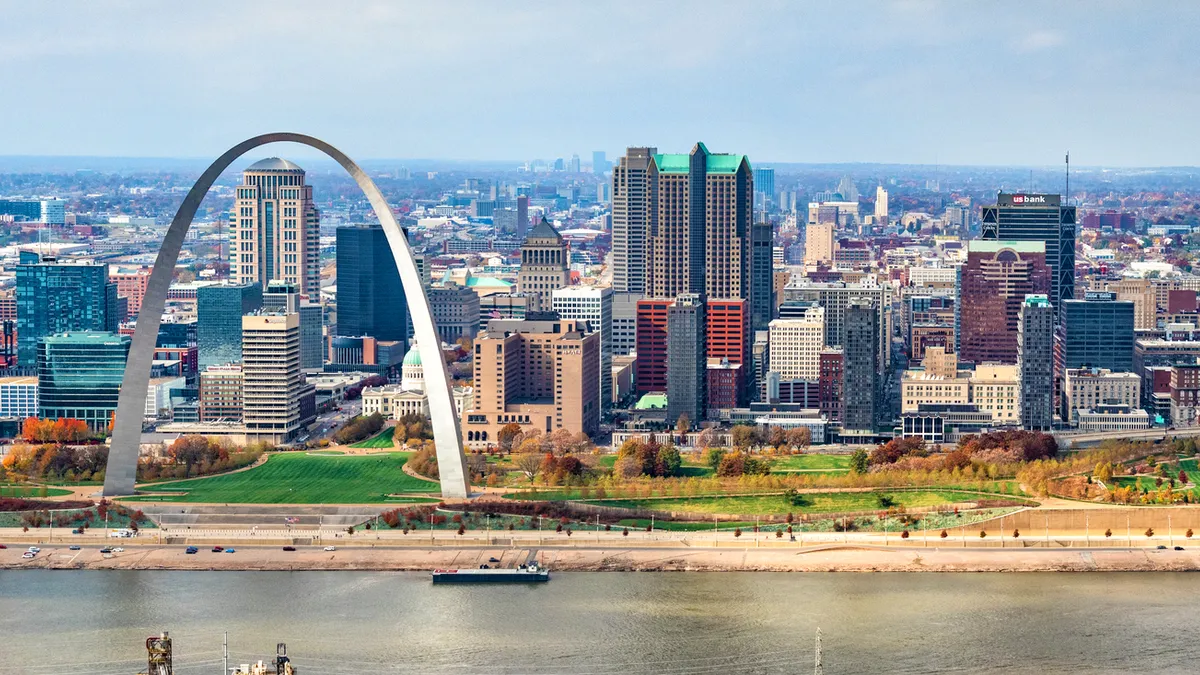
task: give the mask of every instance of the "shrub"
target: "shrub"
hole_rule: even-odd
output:
[[[1106,529],[1104,536],[1107,538],[1112,536],[1112,530],[1110,529]]]
[[[1018,529],[1014,529],[1012,535],[1013,538],[1019,538],[1020,534]]]
[[[901,535],[900,535],[902,539],[908,539],[910,535],[909,530],[906,529],[901,532]]]
[[[948,533],[946,530],[942,530],[940,534],[940,538],[944,539],[948,537]]]
[[[1145,536],[1149,538],[1154,536],[1154,532],[1153,528],[1148,528],[1145,532]]]
[[[735,538],[739,537],[743,534],[740,527],[736,528],[735,529],[734,534]]]

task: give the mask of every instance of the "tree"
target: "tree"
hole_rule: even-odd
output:
[[[1178,475],[1178,479],[1181,485],[1186,485],[1189,481],[1187,473],[1182,468]]]
[[[510,423],[503,426],[497,434],[497,438],[500,450],[507,453],[512,453],[514,441],[521,432],[521,427],[515,423]]]
[[[1112,468],[1110,463],[1106,462],[1102,462],[1097,465],[1093,473],[1096,480],[1106,484],[1110,483],[1112,479]]]
[[[751,447],[756,441],[756,431],[754,427],[746,425],[737,425],[732,428],[732,443],[735,448],[744,450]]]
[[[527,476],[528,479],[532,482],[541,470],[543,460],[543,456],[537,453],[523,453],[517,455],[514,462],[518,469]]]
[[[675,434],[682,439],[691,430],[691,422],[690,417],[685,413],[681,413],[677,419],[675,427]]]
[[[864,474],[868,471],[869,459],[867,452],[863,449],[859,448],[851,455],[850,464],[851,471],[856,474]]]
[[[811,431],[806,427],[797,427],[787,431],[787,444],[794,449],[800,449],[805,448],[811,445]]]

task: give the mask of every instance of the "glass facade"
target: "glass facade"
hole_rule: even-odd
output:
[[[131,337],[105,332],[84,331],[67,333],[44,338],[38,343],[37,372],[40,416],[47,419],[70,418],[84,420],[93,431],[106,431],[115,413]]]
[[[370,336],[379,340],[405,342],[407,335],[407,301],[396,265],[382,227],[376,225],[364,227],[341,227],[336,230],[337,302],[337,331],[340,336]]]
[[[1056,343],[1056,364],[1060,374],[1067,369],[1086,368],[1097,368],[1108,369],[1114,372],[1133,372],[1134,332],[1134,303],[1130,301],[1117,301],[1113,293],[1089,293],[1092,299],[1064,301]]]
[[[209,366],[242,362],[242,317],[261,308],[263,301],[262,287],[257,283],[242,285],[203,286],[197,292],[197,336],[199,367],[202,371]]]
[[[18,364],[31,367],[36,364],[38,341],[44,337],[70,331],[101,331],[116,332],[119,327],[117,285],[108,279],[108,266],[104,264],[58,263],[51,258],[42,259],[35,253],[23,252],[16,268],[16,289],[18,352]]]
[[[1074,297],[1076,207],[1061,205],[1061,196],[1052,194],[1014,194],[1000,193],[996,205],[983,207],[981,236],[983,240],[1039,241],[1045,244],[1046,264],[1052,273],[1049,296],[1057,314],[1061,316],[1061,300]]]

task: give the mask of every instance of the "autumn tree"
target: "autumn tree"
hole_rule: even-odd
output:
[[[1100,462],[1096,467],[1093,473],[1095,479],[1103,483],[1107,484],[1111,482],[1113,474],[1111,464],[1107,462]]]
[[[732,444],[735,448],[743,450],[751,448],[757,441],[757,433],[754,427],[747,425],[736,425],[731,429]]]
[[[497,438],[500,450],[507,453],[513,452],[514,441],[521,432],[520,426],[515,423],[510,423],[503,426],[497,434]]]
[[[787,431],[787,444],[794,449],[801,449],[811,445],[811,430],[806,427],[797,427]]]
[[[521,453],[516,456],[514,463],[519,470],[532,482],[541,470],[543,459],[542,455],[535,453]]]

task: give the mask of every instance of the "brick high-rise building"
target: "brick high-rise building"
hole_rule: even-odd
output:
[[[314,298],[320,291],[320,270],[319,213],[313,201],[312,187],[305,184],[305,171],[297,165],[281,158],[268,158],[252,164],[243,172],[243,184],[236,187],[234,204],[230,212],[230,278],[237,284],[258,283],[264,289],[269,281],[278,280],[297,284],[303,294]]]
[[[636,350],[637,356],[635,381],[637,394],[653,392],[667,392],[667,323],[668,311],[674,301],[668,299],[644,299],[637,302],[636,337]]]
[[[598,333],[586,333],[581,320],[529,321],[491,320],[474,341],[474,409],[465,413],[462,422],[463,438],[469,446],[478,448],[497,444],[500,430],[507,424],[518,424],[523,431],[539,430],[548,434],[560,429],[592,435],[598,431],[602,405],[599,378],[595,377],[599,367],[601,338]]]
[[[710,300],[705,307],[706,319],[706,352],[710,364],[727,360],[729,364],[746,366],[742,368],[729,369],[733,374],[723,374],[719,376],[723,382],[730,377],[735,377],[736,401],[740,404],[745,402],[747,384],[744,380],[750,361],[751,344],[750,339],[750,303],[742,298],[737,300]]]
[[[1032,294],[1047,294],[1050,289],[1050,270],[1046,267],[1044,245],[1039,241],[971,241],[968,245],[967,263],[962,270],[959,310],[961,327],[959,360],[966,361],[1015,364],[1017,359],[1017,323],[1025,296]]]
[[[150,270],[143,268],[131,270],[110,271],[109,279],[117,285],[117,296],[127,298],[128,302],[127,311],[128,317],[134,317],[139,314],[143,298],[145,294],[149,278]]]
[[[827,347],[820,352],[819,359],[818,394],[820,411],[830,423],[841,423],[844,407],[843,401],[844,385],[844,350],[839,347]]]

